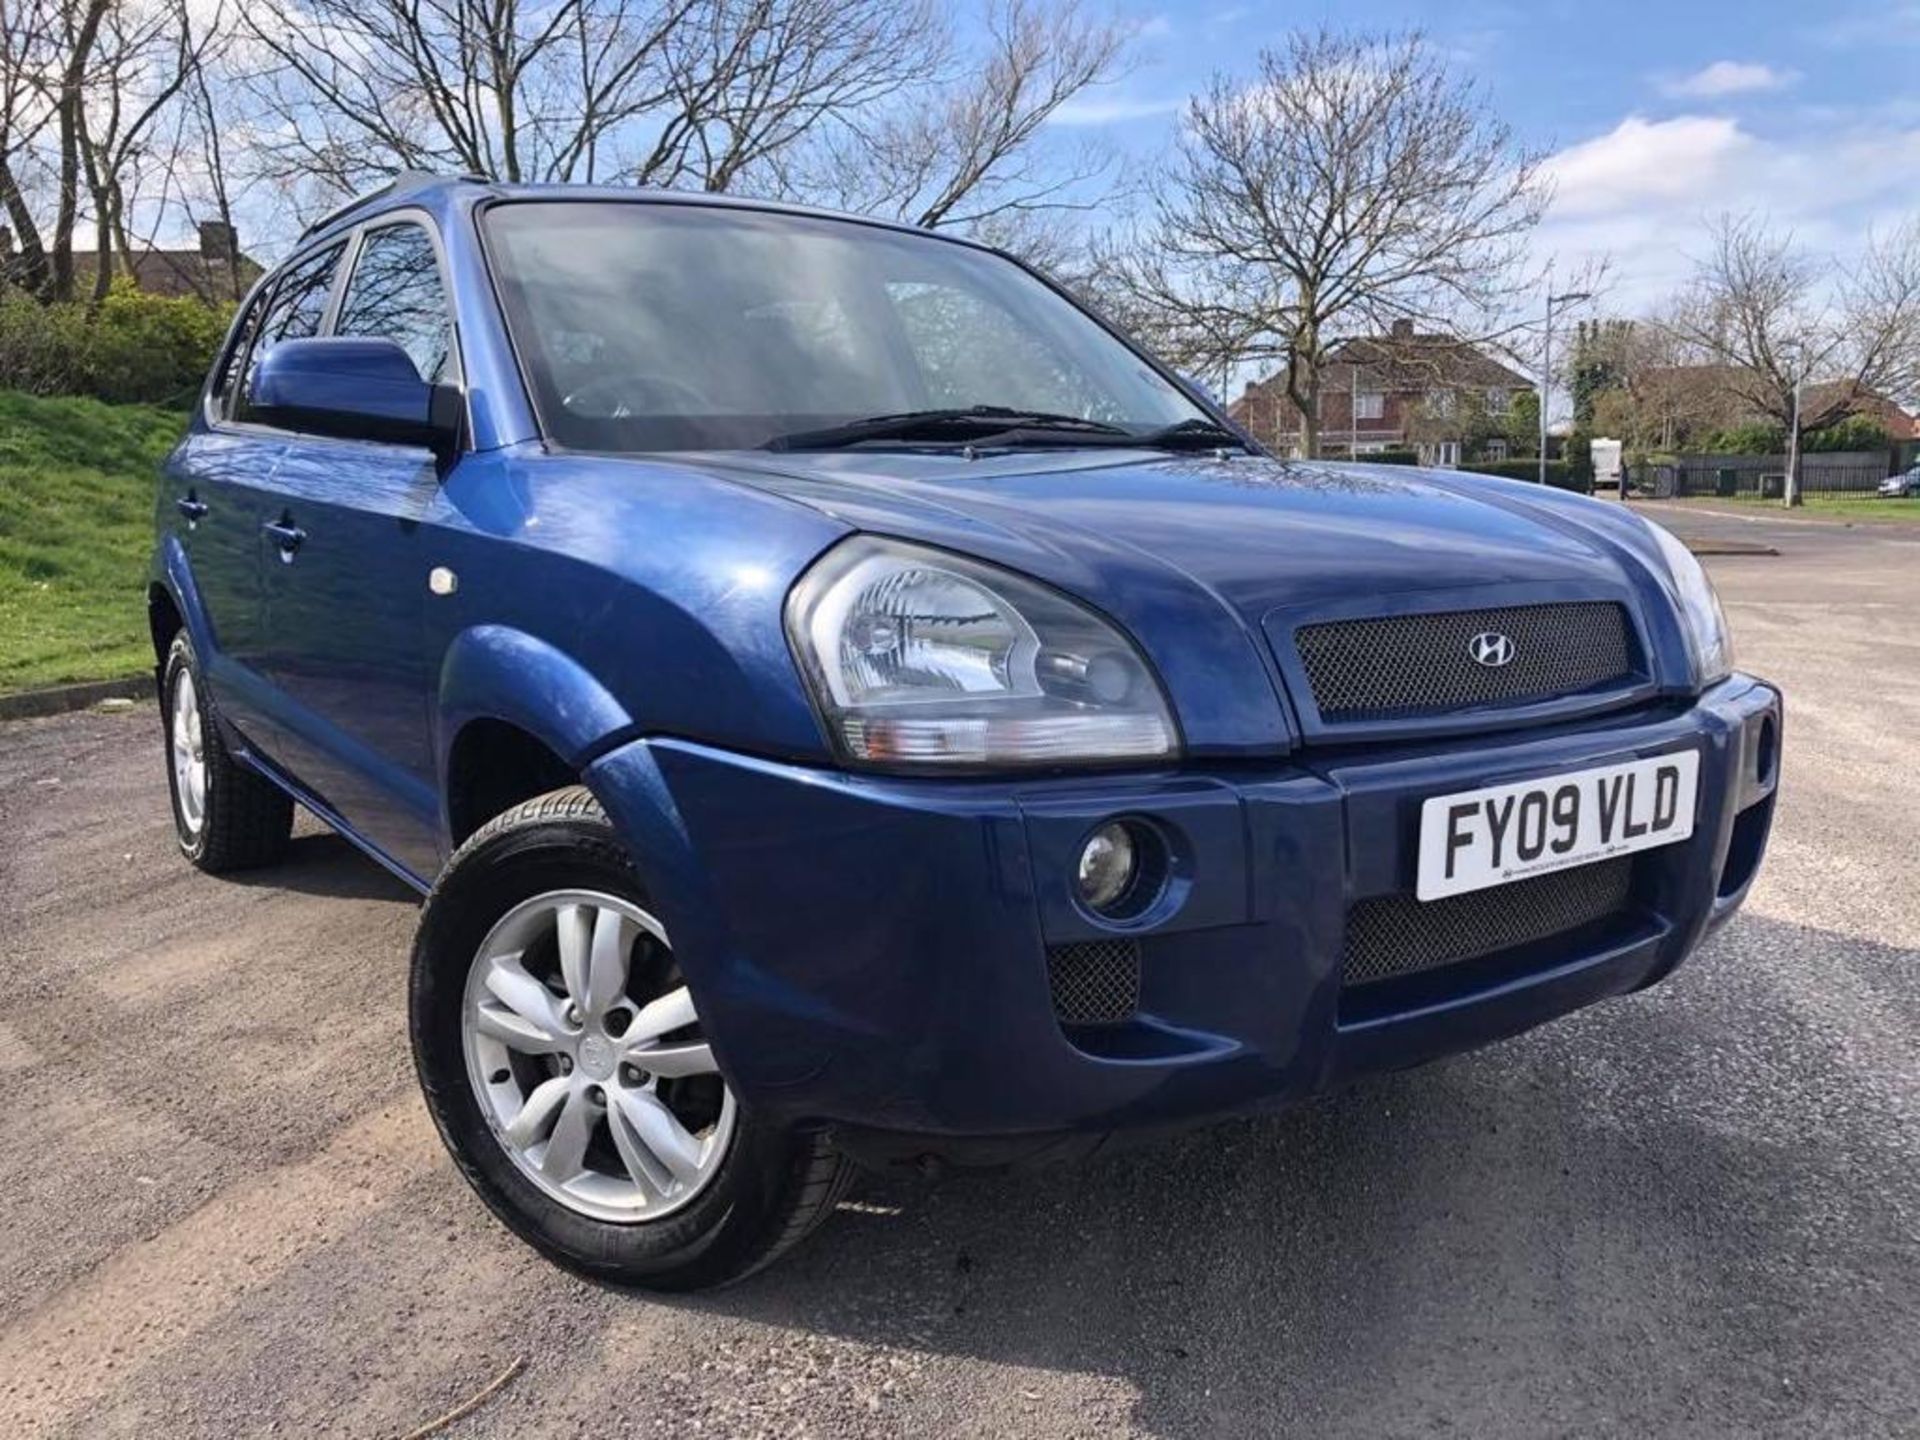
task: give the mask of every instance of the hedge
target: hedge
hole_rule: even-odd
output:
[[[148,295],[121,281],[96,308],[85,300],[44,304],[16,289],[0,286],[0,387],[40,396],[84,395],[115,403],[187,404],[198,390],[227,327],[231,309],[210,306],[195,298]]]
[[[1537,482],[1541,476],[1538,459],[1514,459],[1463,464],[1459,468],[1465,471],[1518,480]],[[1551,487],[1589,494],[1592,490],[1591,473],[1578,473],[1566,460],[1549,460],[1546,465],[1546,483]]]

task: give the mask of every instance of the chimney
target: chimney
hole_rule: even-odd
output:
[[[237,235],[234,226],[220,221],[204,221],[199,224],[200,255],[207,261],[231,262],[238,254]]]
[[[1393,321],[1391,325],[1391,338],[1398,341],[1407,341],[1414,338],[1414,328],[1412,319],[1402,318]]]

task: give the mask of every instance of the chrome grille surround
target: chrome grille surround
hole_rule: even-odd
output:
[[[1424,903],[1410,893],[1363,899],[1349,909],[1343,960],[1343,983],[1359,987],[1478,958],[1551,938],[1619,913],[1628,904],[1634,856],[1625,856]]]
[[[1336,723],[1449,712],[1490,705],[1551,699],[1637,679],[1637,647],[1625,609],[1615,601],[1575,601],[1348,619],[1305,624],[1294,630],[1294,644],[1322,721]],[[1490,633],[1512,640],[1512,660],[1496,667],[1474,659],[1474,641]]]

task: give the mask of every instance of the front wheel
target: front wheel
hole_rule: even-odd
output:
[[[721,1074],[666,934],[622,845],[591,793],[577,786],[531,800],[489,823],[460,848],[426,904],[413,955],[410,1026],[417,1069],[436,1126],[468,1181],[502,1222],[549,1257],[595,1277],[661,1289],[692,1289],[735,1280],[779,1256],[829,1214],[851,1175],[850,1166],[819,1139],[758,1119],[740,1106]]]

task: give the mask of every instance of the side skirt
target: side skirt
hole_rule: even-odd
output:
[[[231,728],[223,726],[229,752],[236,759],[284,791],[299,805],[314,815],[340,836],[418,893],[423,899],[431,889],[431,882],[419,876],[358,833],[330,807],[249,747]]]

